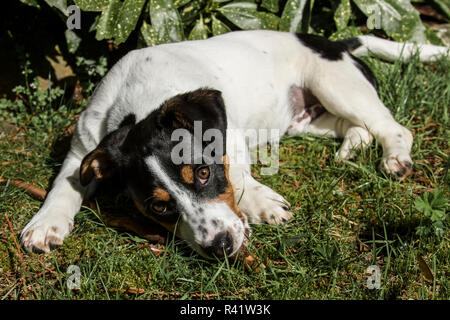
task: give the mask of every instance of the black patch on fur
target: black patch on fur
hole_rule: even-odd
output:
[[[166,128],[173,130],[181,127],[188,130],[193,134],[194,121],[202,121],[202,135],[209,129],[219,129],[225,139],[226,135],[227,121],[225,107],[220,91],[204,88],[176,96],[170,99],[162,105],[158,112],[159,120],[161,128]],[[226,142],[223,138],[223,150],[226,154]],[[204,142],[208,144],[211,142]]]
[[[317,53],[323,58],[332,61],[337,61],[342,59],[342,54],[354,48],[358,47],[358,42],[360,46],[361,44],[357,38],[339,41],[334,42],[323,37],[309,34],[297,34],[297,37],[302,44],[311,49]]]
[[[361,42],[357,37],[353,37],[355,38],[351,38],[342,40],[335,41],[338,43],[344,46],[345,46],[347,51],[352,51],[358,48],[363,45],[362,44]]]
[[[126,116],[125,116],[119,125],[118,129],[128,125],[135,125],[136,123],[136,115],[132,113],[131,113]]]
[[[349,51],[353,51],[362,45],[361,41],[357,37],[353,38],[336,41],[332,41],[319,36],[308,34],[296,34],[301,43],[319,54],[321,57],[330,61],[338,61],[343,59],[343,53],[348,52],[355,63],[355,65],[372,85],[377,90],[377,83],[374,75],[370,68],[361,60],[349,53]]]
[[[354,61],[355,62],[355,66],[359,69],[366,79],[370,82],[373,87],[377,90],[378,87],[376,78],[371,69],[360,59],[350,54],[351,57]]]
[[[171,140],[171,135],[175,129],[184,128],[190,131],[193,127],[195,121],[202,121],[202,133],[211,128],[219,129],[223,134],[224,151],[225,153],[227,120],[224,103],[220,91],[208,89],[198,89],[198,90],[175,96],[168,100],[142,120],[137,123],[135,114],[129,114],[122,120],[119,128],[109,134],[102,140],[97,148],[101,148],[107,155],[116,172],[115,178],[126,186],[133,196],[134,200],[146,208],[146,212],[162,222],[173,223],[177,222],[181,209],[174,196],[166,203],[167,211],[163,214],[158,215],[151,210],[153,191],[157,188],[163,187],[163,183],[157,179],[149,169],[144,160],[147,156],[155,156],[165,172],[171,179],[181,184],[183,183],[180,173],[180,167],[184,164],[178,165],[174,164],[171,158],[172,148],[180,142]],[[195,183],[191,185],[183,185],[200,199],[214,199],[225,192],[228,186],[223,163],[210,164],[210,177],[207,184]],[[194,171],[205,163],[191,165]],[[169,194],[174,191],[168,189]],[[205,144],[210,144],[209,140]]]

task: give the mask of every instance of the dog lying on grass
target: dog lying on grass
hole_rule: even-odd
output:
[[[409,130],[397,123],[378,97],[376,81],[370,69],[357,57],[371,54],[390,61],[410,58],[418,48],[411,44],[401,44],[369,36],[365,36],[334,42],[317,36],[269,31],[239,31],[203,40],[168,44],[132,51],[119,61],[107,74],[95,91],[86,110],[81,115],[72,140],[71,148],[43,206],[22,231],[21,240],[27,250],[45,252],[56,246],[61,245],[72,229],[74,217],[79,210],[83,199],[91,195],[101,179],[123,185],[144,217],[156,222],[188,242],[192,248],[205,257],[235,256],[249,235],[249,223],[282,224],[292,217],[289,203],[279,194],[255,180],[250,173],[250,150],[260,143],[249,143],[241,130],[269,131],[275,129],[284,134],[310,133],[344,139],[336,158],[349,159],[354,148],[370,144],[376,136],[383,146],[382,168],[389,174],[402,180],[412,171],[413,163],[410,154],[413,138]],[[421,61],[431,61],[448,54],[448,48],[422,44],[418,49]],[[173,136],[187,136],[190,143],[184,146],[182,160],[173,158],[180,141]],[[240,157],[245,161],[236,161]]]

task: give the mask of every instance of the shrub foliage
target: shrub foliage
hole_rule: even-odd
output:
[[[67,0],[66,0],[19,0],[22,2],[39,8],[44,2],[59,12],[62,17],[68,18],[67,6],[74,4],[80,8],[82,12],[94,12],[98,13],[90,30],[96,33],[96,40],[113,39],[116,45],[125,42],[132,32],[138,32],[141,46],[149,46],[175,41],[202,39],[235,30],[266,29],[319,34],[335,38],[339,38],[361,34],[361,30],[377,30],[398,41],[410,40],[421,43],[429,41],[437,44],[440,40],[428,29],[423,24],[418,13],[409,0]],[[446,17],[450,18],[449,0],[432,0]],[[75,50],[78,39],[76,33],[68,30],[65,37]],[[356,28],[357,24],[367,28]]]

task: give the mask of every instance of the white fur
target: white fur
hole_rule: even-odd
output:
[[[449,56],[450,53],[449,48],[426,44],[404,43],[399,43],[371,36],[359,36],[358,38],[362,43],[364,45],[351,52],[356,56],[365,56],[370,55],[390,61],[394,61],[398,59],[406,63],[418,50],[420,60],[424,62],[435,61],[445,56]]]
[[[75,215],[79,209],[87,188],[81,186],[78,180],[78,172],[81,161],[88,152],[94,149],[105,135],[115,129],[127,114],[134,113],[138,122],[174,95],[204,87],[221,90],[225,103],[229,128],[277,129],[285,133],[293,117],[288,92],[292,86],[309,89],[329,111],[305,127],[305,131],[347,138],[346,134],[350,127],[359,127],[349,135],[341,157],[346,157],[352,147],[361,143],[368,143],[374,135],[379,138],[384,149],[385,159],[383,163],[386,171],[394,173],[406,162],[412,162],[409,154],[412,143],[412,137],[408,130],[398,124],[379,99],[375,90],[354,65],[349,55],[345,54],[343,60],[335,61],[325,60],[312,50],[302,45],[294,34],[271,31],[241,31],[230,33],[205,40],[174,43],[132,51],[119,61],[106,75],[94,93],[87,108],[81,115],[72,142],[72,147],[54,184],[43,206],[22,232],[22,241],[28,251],[35,248],[48,252],[51,244],[59,245],[68,234]],[[249,165],[237,165],[230,168],[230,179],[237,190],[236,195],[239,205],[251,221],[277,223],[292,216],[283,209],[287,204],[283,198],[251,177]],[[353,52],[358,56],[373,53],[392,60],[400,57],[402,45],[370,37],[359,37],[365,46]],[[422,44],[421,59],[430,60],[446,53],[446,49]],[[225,222],[231,218],[221,207],[209,208]],[[160,168],[153,160],[149,160],[154,172],[165,180]],[[335,128],[341,118],[347,121],[345,129]],[[407,45],[404,52],[410,56],[413,49],[412,45]],[[189,194],[182,201],[189,207]],[[197,243],[197,236],[192,234],[193,242]]]

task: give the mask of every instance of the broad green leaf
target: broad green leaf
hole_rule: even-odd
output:
[[[334,15],[334,19],[336,24],[337,30],[341,30],[347,27],[349,21],[351,16],[351,7],[350,0],[341,0],[341,2],[336,10]]]
[[[152,26],[157,35],[158,41],[160,43],[175,42],[183,40],[184,36],[183,26],[181,20],[180,16],[177,10],[174,6],[172,0],[150,0],[150,15]]]
[[[158,36],[156,32],[151,25],[148,24],[144,21],[140,31],[147,46],[153,46],[159,44]]]
[[[271,12],[276,13],[279,11],[279,0],[262,0],[261,6]]]
[[[389,36],[398,41],[403,41],[407,40],[422,43],[426,42],[425,28],[420,19],[419,13],[414,8],[409,0],[353,0],[360,10],[368,17],[367,26],[371,29],[383,29]]]
[[[65,16],[68,16],[66,0],[45,0],[46,3],[51,7],[53,7],[57,9],[62,12]]]
[[[441,210],[433,210],[433,211],[430,218],[433,222],[439,221],[443,221],[444,220],[446,216],[445,211]]]
[[[204,7],[207,1],[208,0],[194,0],[190,2],[189,2],[184,6],[179,8],[179,14],[184,25],[189,25],[195,21],[200,13],[204,10]]]
[[[301,28],[302,26],[302,22],[305,6],[308,0],[288,0],[284,8],[281,18],[279,28],[281,31],[298,32],[302,32]]]
[[[176,8],[179,8],[187,4],[192,1],[194,0],[174,0],[173,3]]]
[[[65,34],[66,41],[69,53],[75,53],[77,50],[81,42],[81,38],[73,31],[68,29],[66,29]]]
[[[262,22],[263,24],[263,29],[276,30],[278,29],[280,18],[279,18],[275,15],[271,13],[263,12],[258,12],[257,14]]]
[[[354,26],[350,26],[345,28],[344,29],[338,30],[329,37],[330,40],[334,41],[338,40],[347,39],[358,36],[363,34],[360,29]]]
[[[111,39],[115,36],[115,29],[117,18],[119,14],[121,6],[121,0],[110,0],[108,4],[104,9],[102,13],[97,26],[96,36],[96,40]]]
[[[113,0],[73,0],[76,6],[77,5],[81,10],[86,11],[93,11],[97,12],[100,11],[104,11],[106,7],[108,7]]]
[[[433,193],[433,198],[431,202],[431,206],[435,209],[444,209],[447,205],[448,204],[448,200],[444,192],[439,189],[435,189]]]
[[[218,19],[217,19],[215,15],[213,15],[212,18],[212,33],[214,36],[227,33],[231,31],[231,29],[224,23]]]
[[[114,31],[114,35],[115,43],[118,44],[125,42],[129,35],[135,28],[137,22],[141,14],[144,5],[146,1],[144,0],[125,0],[122,4],[116,20],[116,26]]]
[[[256,8],[256,4],[247,2],[240,3],[233,3],[223,6],[219,10],[223,15],[235,25],[240,28],[246,30],[258,29],[262,29],[263,23],[260,18],[257,14]]]
[[[229,9],[232,8],[237,8],[246,9],[257,10],[257,6],[254,2],[248,1],[236,1],[223,6],[222,9],[225,8]]]
[[[270,13],[262,12],[258,12],[256,4],[248,2],[237,2],[228,4],[220,8],[219,11],[221,13],[229,20],[238,27],[245,30],[264,29],[276,29],[278,25],[279,18],[274,15]]]
[[[207,39],[208,37],[208,29],[206,25],[204,24],[203,19],[201,16],[197,21],[194,27],[191,31],[188,38],[190,40],[198,40]]]
[[[27,5],[32,6],[38,8],[40,8],[40,6],[37,0],[19,0],[23,3]]]
[[[427,194],[424,194],[424,198],[422,198],[420,197],[415,200],[415,208],[420,212],[424,213],[425,216],[429,216],[431,213],[432,208],[431,207],[429,203],[428,204]]]

